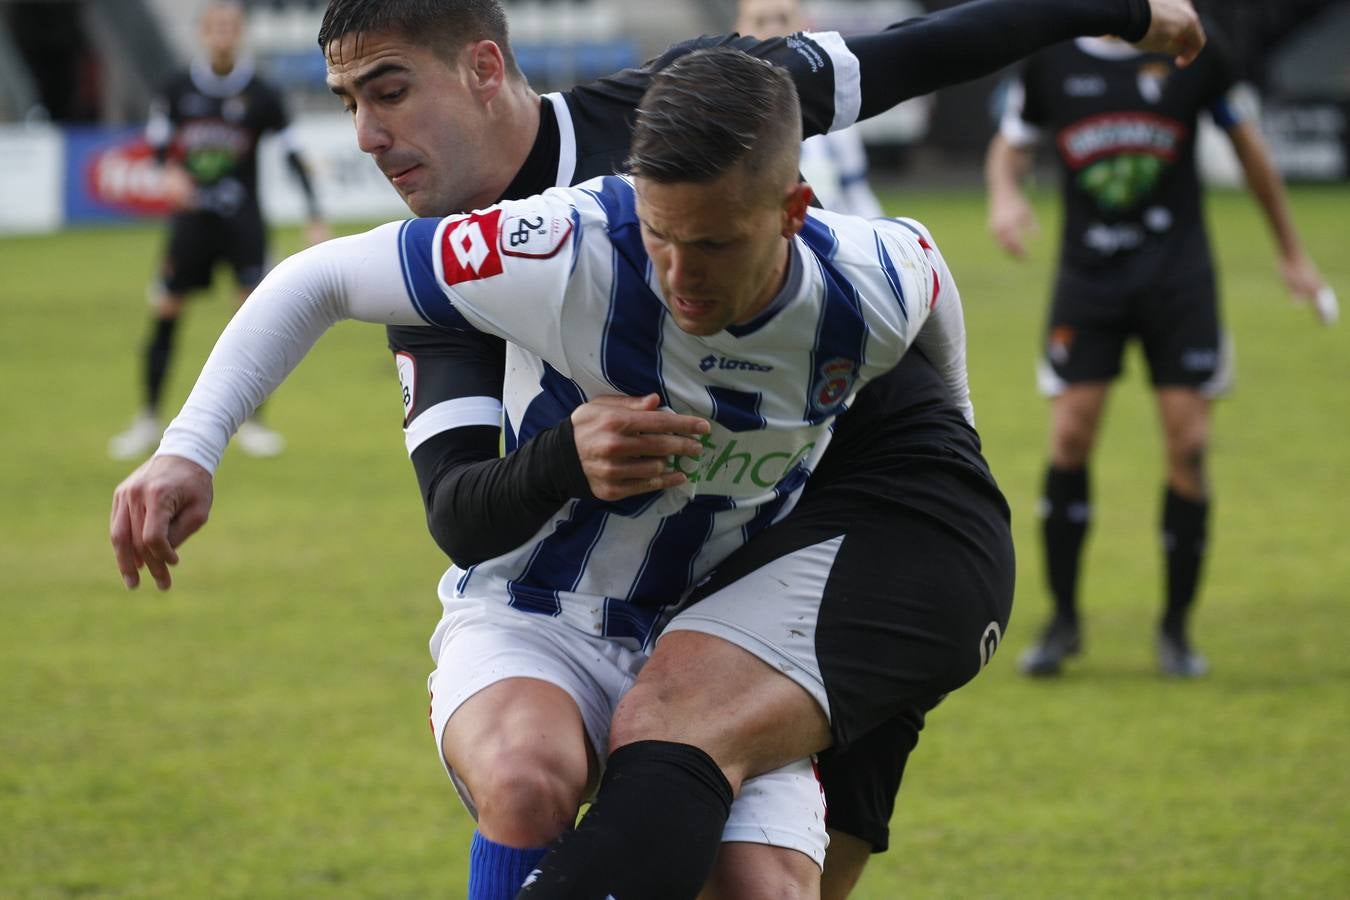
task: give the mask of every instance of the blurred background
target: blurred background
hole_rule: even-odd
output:
[[[352,323],[333,330],[268,405],[268,419],[290,442],[275,460],[226,454],[211,523],[186,546],[171,594],[123,589],[107,541],[110,492],[134,464],[107,459],[108,440],[135,407],[148,292],[164,245],[162,184],[143,135],[151,95],[192,55],[198,4],[181,0],[0,0],[0,788],[0,898],[284,898],[461,896],[471,824],[446,783],[425,725],[426,640],[440,613],[434,587],[447,562],[428,536],[403,441],[398,383],[382,330]],[[1226,323],[1238,343],[1238,392],[1218,408],[1213,438],[1214,538],[1194,632],[1214,671],[1184,684],[1155,675],[1152,639],[1161,588],[1157,519],[1164,459],[1141,357],[1131,354],[1092,465],[1097,509],[1082,582],[1088,652],[1062,680],[1030,681],[1014,665],[1048,610],[1035,513],[1045,461],[1047,413],[1033,381],[1061,220],[1047,153],[1032,196],[1043,227],[1026,263],[1005,258],[987,234],[980,166],[1000,102],[998,75],[914,101],[864,126],[873,184],[887,212],[917,217],[933,229],[960,284],[969,327],[971,378],[986,452],[1012,507],[1020,562],[1013,627],[988,672],[935,712],[907,772],[887,854],[874,859],[856,895],[864,900],[924,897],[1350,897],[1350,394],[1350,338],[1285,299],[1269,234],[1224,141],[1206,139],[1201,157]],[[1345,303],[1350,293],[1350,2],[1211,0],[1199,4],[1235,45],[1309,252]],[[246,42],[262,71],[285,90],[322,207],[339,233],[408,215],[392,189],[354,143],[350,121],[326,88],[316,37],[322,1],[252,0]],[[639,62],[678,39],[730,28],[731,0],[506,2],[518,59],[537,91],[556,89]],[[235,302],[223,270],[208,298],[192,301],[166,391],[166,411],[178,409]],[[261,190],[277,257],[300,249],[305,206],[278,146],[264,145]],[[883,0],[809,4],[816,28],[863,32],[951,4]]]
[[[179,0],[0,0],[0,196],[0,231],[29,232],[156,212],[156,177],[138,134],[155,91],[192,55],[197,8]],[[1350,3],[1321,0],[1206,0],[1197,6],[1230,37],[1261,106],[1261,121],[1284,176],[1296,181],[1345,181],[1350,172]],[[637,63],[683,37],[729,30],[736,10],[730,0],[662,4],[599,0],[536,0],[506,3],[518,60],[536,90],[557,90]],[[249,0],[248,45],[264,75],[283,87],[302,126],[299,134],[318,172],[320,192],[331,217],[365,219],[399,215],[401,207],[376,170],[346,137],[348,125],[324,84],[325,64],[314,40],[325,4],[316,0]],[[907,104],[862,125],[875,179],[972,180],[993,127],[999,78],[992,77]],[[909,0],[826,0],[808,5],[817,29],[866,32],[952,3]],[[264,153],[262,194],[272,221],[297,221],[304,210],[300,196],[275,150]],[[1239,176],[1224,143],[1205,140],[1204,168],[1213,180],[1231,183]]]

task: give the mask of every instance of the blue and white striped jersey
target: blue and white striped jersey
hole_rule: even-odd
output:
[[[465,594],[498,597],[524,611],[555,615],[585,632],[642,645],[694,584],[751,536],[788,513],[830,440],[832,422],[864,383],[894,366],[909,346],[917,345],[943,378],[952,401],[971,419],[959,293],[923,227],[907,220],[866,220],[813,210],[789,248],[789,274],[781,294],[754,320],[710,336],[687,335],[671,319],[641,240],[632,184],[611,176],[465,215],[396,223],[312,247],[277,266],[229,322],[178,417],[166,431],[159,453],[181,456],[213,472],[232,433],[284,378],[328,327],[342,319],[476,329],[511,339],[504,401],[507,430],[514,444],[560,421],[581,403],[600,395],[657,393],[669,409],[706,418],[713,424],[700,461],[682,460],[689,482],[676,489],[613,502],[570,500],[524,546],[465,571],[452,567],[440,584],[446,604]]]
[[[669,409],[706,418],[713,424],[700,461],[682,461],[690,481],[678,489],[618,501],[572,500],[523,547],[466,570],[452,568],[440,587],[446,602],[463,593],[496,593],[521,610],[558,616],[589,633],[644,643],[660,619],[708,570],[751,536],[788,512],[829,441],[831,422],[862,384],[892,367],[920,332],[935,303],[957,295],[941,259],[920,227],[900,220],[866,221],[813,210],[793,247],[786,292],[755,321],[711,336],[687,335],[670,318],[642,242],[630,182],[611,176],[464,216],[409,221],[398,230],[399,251],[407,292],[424,320],[436,326],[484,330],[510,338],[504,401],[510,450],[596,395],[657,393]],[[964,391],[963,360],[958,388]]]

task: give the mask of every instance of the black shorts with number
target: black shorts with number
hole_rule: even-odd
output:
[[[1123,276],[1111,269],[1086,270],[1064,267],[1059,273],[1046,331],[1040,381],[1043,392],[1052,396],[1074,383],[1111,381],[1120,374],[1125,344],[1133,337],[1141,343],[1154,387],[1177,386],[1195,388],[1212,396],[1224,392],[1231,379],[1231,363],[1221,327],[1214,271],[1206,265],[1144,281]]]
[[[249,204],[239,211],[230,215],[201,211],[189,211],[175,214],[169,226],[169,242],[162,275],[163,286],[168,293],[181,295],[209,287],[217,263],[223,261],[229,263],[238,287],[246,290],[256,286],[265,273],[266,233],[261,214],[256,205]]]
[[[870,842],[878,852],[887,846],[890,820],[904,767],[928,712],[947,694],[973,678],[990,659],[1007,627],[1012,605],[1014,562],[1008,507],[981,455],[979,438],[948,403],[912,403],[918,385],[938,381],[927,362],[916,357],[896,372],[869,385],[837,424],[834,441],[792,512],[731,555],[696,592],[690,613],[723,589],[802,550],[842,536],[820,593],[813,649],[828,702],[835,747],[820,756],[830,826]]]

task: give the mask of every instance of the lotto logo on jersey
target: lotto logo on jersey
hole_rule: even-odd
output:
[[[450,222],[443,231],[441,253],[445,283],[451,286],[465,282],[491,277],[502,273],[503,267],[496,240],[501,214],[500,209],[486,213],[477,213]]]

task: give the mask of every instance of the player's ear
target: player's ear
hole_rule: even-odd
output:
[[[810,185],[802,181],[798,181],[792,187],[785,198],[782,235],[787,238],[793,238],[802,228],[811,202],[814,197],[814,192]]]
[[[492,40],[485,39],[472,43],[468,49],[469,68],[472,80],[471,85],[485,103],[491,101],[501,89],[506,79],[506,64],[500,47]]]

